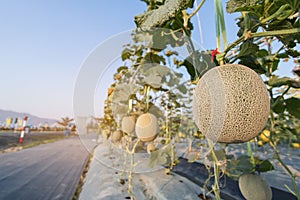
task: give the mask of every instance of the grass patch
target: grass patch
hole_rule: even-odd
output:
[[[38,145],[50,143],[58,141],[66,138],[66,137],[63,132],[47,133],[42,132],[38,133],[34,133],[26,134],[24,138],[23,144],[19,144],[20,134],[18,133],[4,133],[0,134],[0,150],[4,150],[10,148],[19,147],[26,148],[30,148]],[[68,137],[77,137],[77,135],[72,135]]]
[[[23,145],[23,149],[29,148],[43,144],[52,143],[60,140],[66,138],[64,137],[56,137],[58,138],[49,139],[34,141],[30,143]]]

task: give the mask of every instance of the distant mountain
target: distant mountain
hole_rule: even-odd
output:
[[[58,120],[53,119],[43,118],[26,113],[22,113],[18,112],[4,110],[0,109],[0,122],[3,123],[3,122],[5,123],[7,118],[11,118],[15,119],[16,118],[23,119],[25,115],[26,116],[28,117],[28,124],[36,125],[48,123],[50,125],[56,122]]]

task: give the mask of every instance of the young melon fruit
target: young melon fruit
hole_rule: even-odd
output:
[[[158,132],[158,124],[156,116],[150,113],[147,113],[140,115],[137,120],[135,129],[137,137],[142,141],[147,142],[154,140]]]
[[[130,135],[134,132],[135,126],[135,117],[133,116],[125,116],[122,120],[121,128],[123,132],[124,132]]]
[[[293,144],[292,142],[292,147],[296,148],[300,148],[300,143],[296,142],[294,142]]]
[[[123,135],[121,131],[119,130],[117,130],[113,132],[112,136],[112,140],[113,142],[117,142],[120,141]]]
[[[147,145],[147,153],[150,154],[151,154],[152,151],[156,150],[156,148],[154,144],[150,143]]]
[[[110,136],[110,132],[111,133],[109,129],[102,129],[101,131],[101,135],[102,134],[107,138],[111,137]]]
[[[245,174],[239,177],[239,187],[242,194],[247,200],[271,200],[272,198],[272,191],[269,185],[268,184],[261,176],[253,174]]]
[[[270,136],[270,131],[268,130],[264,130],[260,135],[259,137],[262,141],[267,143],[270,142],[270,138],[269,140]]]
[[[257,136],[266,125],[270,109],[270,102],[266,86],[258,74],[246,66],[235,64],[229,64],[213,68],[206,73],[205,73],[198,83],[194,91],[193,112],[194,119],[200,131],[208,138],[214,141],[229,143],[246,142]]]

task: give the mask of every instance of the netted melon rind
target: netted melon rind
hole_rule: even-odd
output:
[[[137,120],[135,129],[136,133],[136,135],[141,141],[148,142],[154,140],[158,132],[158,124],[156,116],[150,113],[146,113],[141,115],[140,115]]]
[[[270,108],[270,102],[266,86],[258,74],[249,68],[242,65],[232,64],[228,64],[211,69],[201,78],[195,89],[194,96],[193,113],[194,119],[200,131],[210,139],[214,141],[227,143],[246,142],[257,136],[265,126],[268,119]]]
[[[239,187],[242,194],[247,200],[271,200],[272,198],[272,191],[269,185],[268,184],[261,176],[253,174],[243,174],[239,179]]]

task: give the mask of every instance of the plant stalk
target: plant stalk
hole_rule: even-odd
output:
[[[216,200],[221,200],[220,194],[219,181],[219,169],[218,162],[219,162],[214,150],[214,146],[211,140],[210,139],[206,139],[208,140],[208,144],[211,152],[214,164],[214,185],[212,187],[213,190],[215,195]]]
[[[203,5],[205,2],[205,0],[202,0],[195,10],[188,16],[188,19],[192,18],[193,16],[197,14],[197,13]]]
[[[134,157],[135,150],[137,146],[140,141],[140,139],[138,139],[135,144],[134,144],[132,149],[130,151],[128,147],[126,149],[128,154],[130,154],[131,160],[131,164],[128,176],[128,193],[130,196],[131,200],[135,200],[135,197],[133,193],[133,171],[135,166],[135,162]]]
[[[150,91],[151,87],[149,86],[147,86],[146,95],[146,112],[150,111],[149,110],[150,95]]]
[[[261,32],[257,33],[253,33],[249,34],[248,39],[258,37],[272,36],[283,35],[299,33],[300,32],[300,28],[294,28],[290,29],[287,29],[271,31]],[[239,38],[234,42],[227,47],[223,52],[224,53],[223,55],[225,58],[225,56],[229,51],[240,43],[244,41],[245,37],[243,36],[242,36]]]

